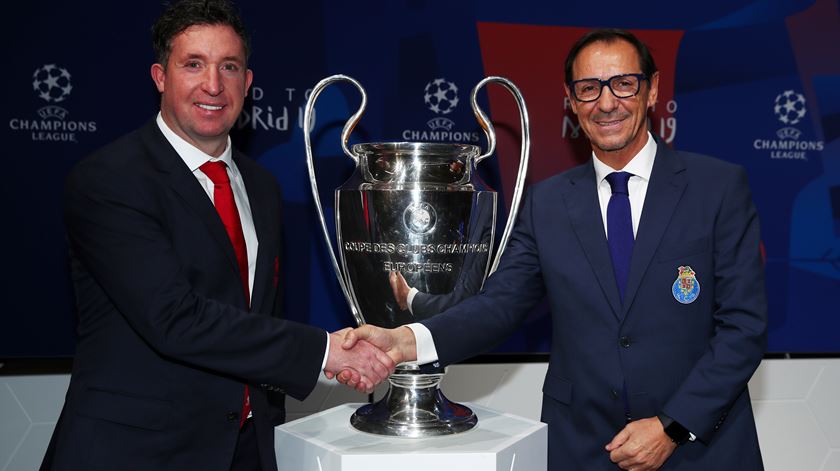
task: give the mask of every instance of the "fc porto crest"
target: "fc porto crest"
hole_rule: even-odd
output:
[[[672,286],[672,293],[675,299],[682,304],[689,304],[695,301],[699,295],[700,291],[700,286],[699,281],[695,278],[695,273],[690,266],[680,266],[678,269],[679,275]]]

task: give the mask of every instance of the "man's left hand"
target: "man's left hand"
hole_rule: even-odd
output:
[[[389,282],[393,292],[394,297],[398,304],[401,310],[409,310],[408,301],[408,295],[411,290],[402,274],[398,271],[392,271],[389,275]]]
[[[622,469],[628,471],[646,471],[659,469],[675,450],[677,445],[665,434],[662,422],[656,417],[637,420],[629,423],[619,432],[605,448],[610,454],[610,459]]]

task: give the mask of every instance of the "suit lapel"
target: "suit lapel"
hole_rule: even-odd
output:
[[[569,179],[571,186],[564,196],[572,226],[587,258],[610,305],[616,318],[620,318],[622,310],[611,259],[605,233],[596,186],[594,169],[591,160],[576,172],[570,175]]]
[[[657,140],[658,145],[650,180],[645,198],[641,219],[638,228],[631,261],[631,265],[625,295],[625,301],[622,315],[626,314],[631,305],[645,273],[649,266],[682,195],[686,185],[684,172],[685,168],[682,158],[661,141]]]
[[[197,213],[206,226],[208,231],[224,253],[229,262],[229,267],[237,278],[240,276],[235,252],[220,217],[208,196],[195,177],[163,135],[154,120],[144,128],[145,141],[149,148],[150,157],[168,185],[185,200],[188,205]]]
[[[270,233],[270,218],[269,209],[272,205],[258,204],[259,195],[266,194],[258,185],[259,181],[255,177],[251,163],[242,158],[238,152],[234,150],[234,158],[243,180],[248,198],[255,230],[258,242],[258,246],[251,299],[251,308],[253,312],[263,312],[261,308],[262,301],[268,286],[266,280],[272,280],[273,261],[269,259],[269,247],[273,238]]]

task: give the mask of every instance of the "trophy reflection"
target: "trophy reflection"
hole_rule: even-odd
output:
[[[367,101],[366,90],[355,80],[342,74],[325,78],[315,86],[306,104],[303,126],[310,181],[317,212],[334,270],[351,311],[359,325],[367,323],[388,328],[409,324],[436,314],[478,292],[488,274],[495,270],[516,218],[527,166],[530,142],[527,111],[521,93],[509,80],[499,77],[486,77],[472,91],[471,102],[473,110],[488,139],[488,151],[482,155],[478,146],[455,143],[393,142],[355,144],[348,149],[349,135],[363,114]],[[449,401],[438,388],[445,371],[435,365],[419,365],[404,363],[389,377],[390,389],[381,401],[360,407],[351,418],[351,424],[359,430],[375,434],[406,437],[423,437],[457,433],[474,428],[478,419],[468,407]],[[348,180],[335,191],[336,242],[340,266],[326,222],[317,187],[310,136],[314,106],[319,95],[328,85],[340,81],[350,82],[360,91],[362,99],[359,109],[345,124],[340,138],[344,153],[356,163],[356,169]],[[496,142],[494,127],[475,101],[478,91],[489,82],[500,83],[513,94],[519,108],[522,136],[520,163],[510,213],[495,257],[491,260],[494,244],[498,201],[497,193],[483,182],[476,173],[477,164],[494,153]]]

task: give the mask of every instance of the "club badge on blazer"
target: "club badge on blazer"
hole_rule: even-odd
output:
[[[696,275],[690,266],[680,266],[678,269],[679,274],[672,286],[672,294],[677,301],[683,304],[689,304],[693,302],[698,298],[700,291],[700,284],[695,275]]]

